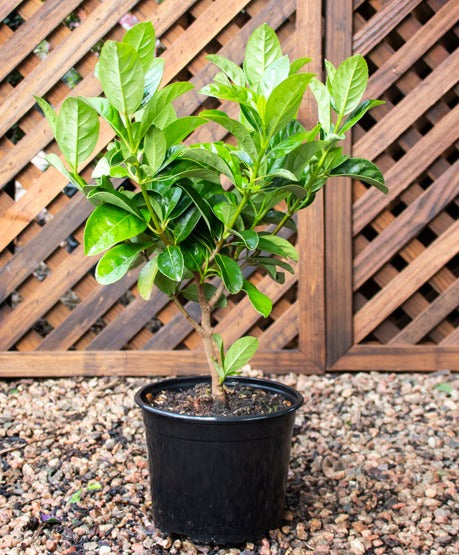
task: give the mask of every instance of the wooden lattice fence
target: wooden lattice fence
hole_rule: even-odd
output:
[[[300,274],[279,285],[257,271],[249,278],[275,299],[272,317],[261,319],[244,297],[213,313],[218,329],[228,342],[247,332],[259,336],[262,348],[255,364],[267,370],[320,372],[328,369],[459,369],[458,282],[457,165],[457,24],[459,9],[458,0],[342,0],[231,0],[164,0],[119,0],[112,2],[93,0],[3,0],[0,9],[0,165],[0,375],[153,374],[172,372],[196,372],[206,367],[196,334],[163,294],[157,293],[148,304],[137,295],[135,271],[113,286],[99,287],[92,274],[96,259],[83,256],[81,227],[91,208],[82,195],[71,188],[56,170],[43,166],[43,153],[58,151],[44,118],[34,103],[33,94],[45,96],[56,108],[67,95],[95,96],[101,92],[93,73],[101,39],[122,37],[124,26],[146,19],[153,21],[167,66],[163,82],[191,79],[197,90],[213,76],[204,55],[219,52],[241,63],[246,40],[254,28],[265,21],[277,30],[286,53],[312,56],[314,71],[320,73],[322,55],[336,62],[355,51],[366,55],[371,73],[368,97],[381,97],[387,102],[363,119],[347,149],[378,162],[386,175],[391,193],[386,198],[358,183],[333,184],[299,219]],[[199,113],[200,109],[219,106],[193,91],[177,104],[179,115]],[[220,130],[206,127],[195,133],[195,140],[224,138]],[[111,140],[111,130],[103,126],[96,154]],[[315,109],[311,98],[300,114],[306,123]],[[89,180],[94,161],[83,170]]]

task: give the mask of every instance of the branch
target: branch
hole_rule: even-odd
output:
[[[194,320],[181,303],[178,299],[178,298],[174,296],[175,297],[171,297],[174,303],[186,319],[192,326],[198,334],[202,336],[203,332],[203,330],[201,326]]]
[[[209,300],[208,303],[211,309],[213,309],[218,301],[223,292],[225,285],[223,281],[221,281],[221,282],[212,296]]]

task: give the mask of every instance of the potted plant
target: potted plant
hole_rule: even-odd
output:
[[[220,70],[200,93],[237,104],[240,113],[236,120],[222,110],[205,110],[200,115],[177,118],[172,101],[193,87],[188,83],[176,82],[160,88],[164,60],[155,57],[155,31],[149,21],[132,27],[120,42],[108,41],[103,45],[96,71],[106,97],[65,99],[58,115],[44,99],[36,99],[49,122],[66,163],[53,153],[47,159],[96,206],[85,225],[84,244],[86,255],[101,255],[94,274],[101,285],[113,283],[139,264],[138,291],[148,301],[154,286],[168,295],[201,338],[211,377],[170,379],[143,387],[135,396],[143,411],[149,455],[154,517],[161,530],[189,535],[196,540],[220,543],[235,543],[259,537],[281,522],[294,413],[303,400],[297,391],[276,382],[235,377],[256,351],[258,342],[254,337],[242,337],[227,347],[212,327],[212,309],[225,304],[228,295],[247,294],[255,310],[267,318],[273,302],[246,278],[251,269],[260,268],[281,283],[286,272],[292,272],[299,255],[284,234],[296,232],[294,214],[311,204],[330,176],[350,176],[386,191],[383,176],[374,163],[344,155],[339,143],[350,129],[378,100],[362,100],[369,74],[365,60],[359,55],[348,58],[336,68],[326,61],[327,77],[325,85],[302,69],[309,60],[303,57],[291,62],[282,52],[276,33],[266,24],[256,29],[248,40],[243,67],[219,55],[207,56]],[[116,135],[93,169],[93,183],[86,183],[78,168],[93,152],[99,135],[99,116],[108,124]],[[182,141],[198,127],[211,121],[223,127],[235,138],[235,146],[220,141],[185,145]],[[308,130],[295,118],[307,87],[311,89],[318,103],[318,125]],[[184,300],[199,302],[200,318],[194,318],[185,308]]]

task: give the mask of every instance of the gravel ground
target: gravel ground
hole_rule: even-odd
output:
[[[133,405],[133,392],[148,380],[112,378],[0,381],[0,554],[97,554],[117,553],[256,554],[413,555],[459,554],[458,475],[458,419],[459,377],[443,371],[432,375],[406,374],[347,374],[316,377],[287,375],[279,379],[299,388],[306,398],[296,422],[284,525],[259,542],[232,547],[195,545],[186,539],[166,536],[156,529],[150,515],[146,456],[140,410]]]

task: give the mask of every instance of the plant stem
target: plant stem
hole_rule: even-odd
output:
[[[202,335],[202,327],[195,321],[182,304],[178,299],[177,297],[173,296],[171,298],[174,303],[186,319],[200,336]]]
[[[225,402],[225,394],[215,367],[213,361],[217,358],[212,337],[211,312],[211,308],[208,301],[206,299],[203,284],[198,281],[197,286],[199,304],[201,309],[201,331],[199,332],[202,340],[211,376],[212,388],[212,395],[214,399],[221,402]]]

